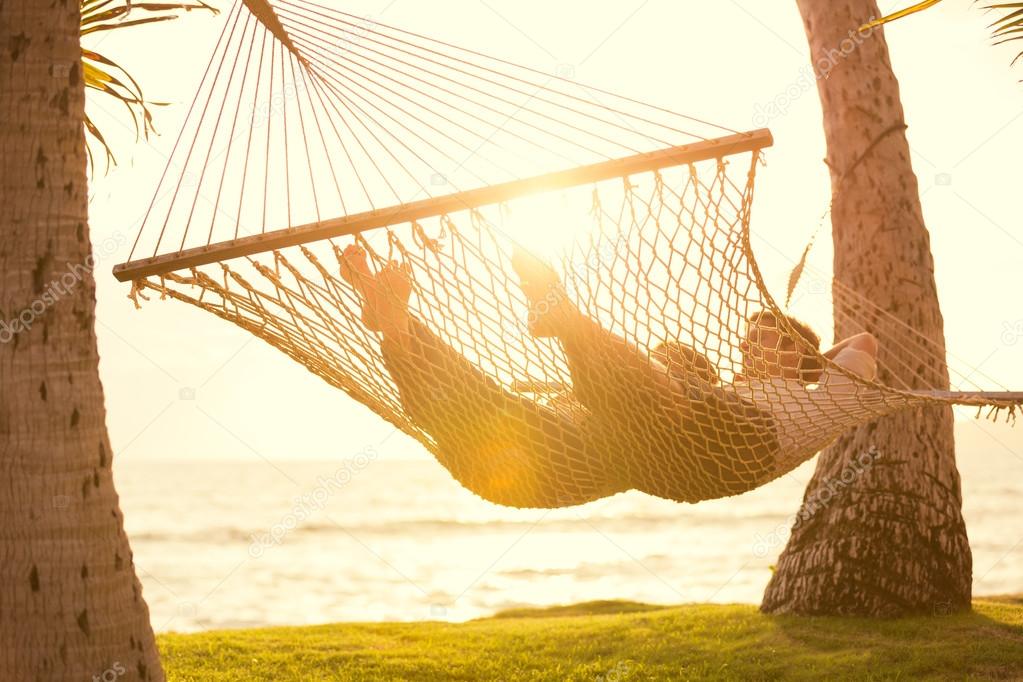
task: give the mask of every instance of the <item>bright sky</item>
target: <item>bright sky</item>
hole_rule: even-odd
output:
[[[114,103],[92,96],[89,107],[111,133],[121,165],[94,181],[91,218],[93,240],[100,255],[97,322],[110,432],[119,458],[348,458],[370,446],[393,456],[426,456],[413,442],[270,347],[216,318],[176,303],[151,301],[138,313],[127,298],[128,289],[109,274],[112,265],[124,261],[227,12],[216,17],[194,12],[174,22],[93,37],[87,44],[128,67],[151,100],[170,103],[157,109],[156,124],[162,134],[135,146]],[[755,249],[776,295],[782,295],[785,278],[826,210],[830,193],[818,96],[807,84],[808,50],[795,2],[637,0],[601,5],[574,0],[552,3],[535,0],[423,3],[410,0],[346,1],[346,10],[551,72],[570,66],[579,81],[739,129],[762,127],[757,108],[790,93],[784,114],[768,122],[776,141],[759,181],[753,227]],[[1014,50],[988,46],[985,16],[964,0],[950,0],[933,10],[887,29],[899,81],[934,254],[953,367],[984,387],[1023,389],[1023,305],[1019,296],[1023,243],[1018,188],[1023,186],[1017,153],[1023,142],[1023,67],[1008,68]],[[1022,431],[983,423],[968,428],[982,428],[1006,447],[1023,453]],[[828,336],[830,325],[827,305],[807,299],[798,310]],[[831,246],[826,227],[811,262],[815,272],[830,273]],[[882,11],[907,4],[885,2]]]

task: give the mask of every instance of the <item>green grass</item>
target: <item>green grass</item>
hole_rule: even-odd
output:
[[[630,680],[777,680],[912,680],[1023,679],[1023,599],[977,600],[972,614],[881,621],[843,618],[768,617],[747,605],[691,605],[669,608],[622,602],[603,602],[542,610],[521,610],[467,623],[356,623],[309,627],[209,632],[189,635],[167,634],[158,638],[169,680],[510,680],[581,680],[615,682]]]

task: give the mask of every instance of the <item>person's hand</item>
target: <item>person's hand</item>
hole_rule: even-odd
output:
[[[522,247],[515,245],[512,252],[511,263],[513,269],[519,277],[521,286],[526,295],[531,301],[543,299],[560,286],[560,279],[555,270],[548,264]]]
[[[557,336],[565,327],[565,323],[578,317],[577,311],[569,300],[557,272],[548,264],[525,249],[515,245],[512,253],[511,264],[520,280],[520,286],[529,306],[527,325],[531,334],[538,338],[547,338]]]
[[[876,357],[878,352],[878,341],[874,335],[868,332],[863,332],[845,339],[823,354],[825,358],[832,360],[845,348],[852,348],[859,351],[864,352]]]
[[[845,342],[842,342],[823,353],[823,357],[830,360],[834,360],[838,354],[845,346]]]

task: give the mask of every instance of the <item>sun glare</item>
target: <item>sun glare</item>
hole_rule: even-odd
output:
[[[586,189],[553,192],[517,199],[502,207],[501,229],[509,238],[537,255],[547,259],[552,259],[568,250],[580,240],[585,240],[595,227],[590,212],[590,195]]]

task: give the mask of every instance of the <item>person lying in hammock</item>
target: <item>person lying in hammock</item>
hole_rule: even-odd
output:
[[[809,326],[791,317],[786,317],[787,324],[795,333],[795,338],[781,331],[782,325],[771,311],[758,311],[750,316],[747,337],[739,344],[743,355],[743,373],[736,377],[733,385],[739,397],[763,405],[770,405],[779,444],[778,466],[786,470],[798,465],[833,439],[831,426],[871,403],[860,385],[840,371],[825,369],[816,352],[821,340]],[[878,342],[872,334],[864,332],[843,340],[821,355],[853,375],[869,381],[876,379]]]
[[[434,440],[434,455],[462,485],[487,500],[507,506],[551,508],[576,505],[632,489],[678,501],[692,502],[746,492],[780,475],[781,448],[787,437],[778,434],[778,418],[750,398],[780,382],[799,384],[819,380],[824,372],[814,365],[819,341],[811,331],[794,339],[781,332],[767,313],[752,318],[743,349],[743,377],[732,386],[723,386],[707,357],[681,344],[663,344],[650,355],[609,332],[570,303],[554,271],[527,252],[516,251],[512,263],[531,308],[529,323],[532,335],[559,339],[572,377],[572,394],[585,410],[584,418],[574,417],[505,390],[441,340],[408,310],[412,286],[409,271],[393,261],[373,275],[363,249],[353,244],[342,255],[342,274],[360,296],[364,325],[382,334],[381,349],[384,363],[398,390],[403,408],[417,426]],[[828,353],[837,362],[846,347],[870,355],[869,343],[851,338]]]

